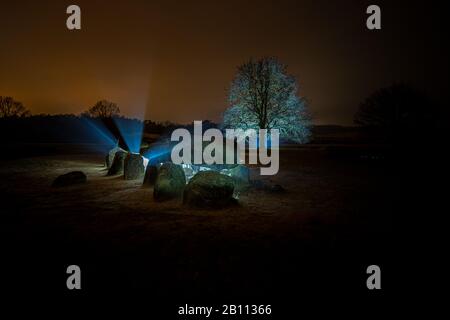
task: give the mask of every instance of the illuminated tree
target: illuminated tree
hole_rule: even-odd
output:
[[[30,111],[26,109],[21,102],[15,101],[12,97],[0,96],[0,118],[22,117],[24,117],[30,115]]]
[[[101,118],[111,118],[119,115],[120,114],[120,110],[116,103],[111,102],[106,100],[102,100],[97,102],[94,106],[90,108],[87,112],[83,113],[84,116],[96,117]]]
[[[229,92],[229,106],[224,115],[224,128],[257,129],[278,129],[282,138],[301,143],[307,143],[310,139],[311,118],[307,110],[306,100],[297,96],[298,88],[296,78],[286,73],[286,66],[275,58],[271,57],[256,61],[252,59],[238,67],[237,73],[231,85]]]

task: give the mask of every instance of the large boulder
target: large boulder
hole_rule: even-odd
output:
[[[236,187],[241,188],[246,187],[249,185],[250,181],[250,173],[249,168],[244,165],[239,164],[232,168],[226,169],[221,170],[221,173],[225,174],[233,178]]]
[[[127,180],[133,180],[142,178],[144,175],[145,168],[144,167],[144,161],[143,157],[139,154],[129,153],[126,157],[124,161],[124,178]]]
[[[115,175],[120,174],[123,172],[124,168],[124,162],[127,155],[127,152],[123,151],[117,151],[115,154],[114,159],[108,171],[108,175]]]
[[[55,187],[61,187],[84,183],[87,181],[87,177],[83,172],[79,171],[74,171],[59,176],[53,181],[52,186]]]
[[[122,151],[124,152],[126,151],[117,146],[110,150],[109,150],[105,158],[105,163],[107,168],[109,169],[111,166],[113,162],[115,155],[118,151]]]
[[[234,186],[234,181],[230,176],[224,175],[216,171],[200,171],[190,180],[184,191],[183,198],[183,203],[191,206],[200,207],[221,208],[227,206],[236,202],[237,201],[233,198]]]
[[[184,172],[181,166],[169,162],[165,162],[167,163],[162,164],[158,170],[157,177],[155,182],[154,191],[153,195],[155,200],[160,201],[167,200],[181,196],[186,185],[186,180]]]
[[[158,167],[154,165],[152,165],[148,164],[146,169],[145,172],[143,184],[145,186],[154,186],[158,173]]]

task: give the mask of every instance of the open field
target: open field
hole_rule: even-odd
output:
[[[3,223],[1,233],[6,237],[9,272],[8,283],[19,291],[43,286],[51,292],[65,289],[65,266],[79,264],[83,272],[83,287],[89,292],[129,292],[124,290],[144,290],[149,294],[161,297],[173,296],[192,297],[239,296],[266,297],[283,295],[290,291],[320,291],[322,287],[341,289],[343,285],[351,292],[357,293],[365,288],[365,268],[376,260],[378,264],[389,263],[388,245],[392,230],[392,177],[383,159],[349,159],[333,158],[329,151],[320,148],[282,149],[280,156],[281,164],[279,174],[273,177],[261,177],[258,170],[252,170],[252,179],[268,179],[286,188],[286,194],[251,189],[240,194],[239,206],[216,211],[191,209],[182,205],[180,200],[159,203],[152,200],[152,188],[143,188],[140,181],[126,181],[121,177],[107,177],[102,155],[72,147],[64,152],[64,146],[60,146],[56,154],[2,160],[0,172]],[[89,178],[86,184],[63,188],[51,188],[51,183],[56,176],[74,170],[84,171]],[[39,272],[29,272],[30,268]]]

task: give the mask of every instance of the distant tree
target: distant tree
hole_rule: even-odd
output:
[[[306,100],[297,96],[298,88],[297,82],[294,76],[287,74],[286,66],[274,57],[260,59],[256,61],[252,59],[238,67],[237,72],[229,90],[229,108],[225,111],[223,122],[225,128],[258,129],[279,129],[281,138],[287,139],[301,143],[305,143],[309,141],[311,134],[311,118],[308,112]]]
[[[4,96],[0,96],[0,118],[1,118],[24,117],[30,115],[30,111],[25,108],[21,102],[16,101],[11,97]]]
[[[120,110],[116,103],[111,102],[106,100],[103,100],[99,101],[92,107],[81,115],[85,116],[103,118],[110,118],[118,116],[120,114]]]
[[[354,117],[354,121],[357,125],[385,130],[390,136],[401,137],[399,136],[423,135],[428,134],[431,128],[435,128],[439,119],[438,115],[439,111],[434,102],[424,93],[407,84],[396,84],[389,87],[383,88],[376,91],[360,104],[359,108]]]

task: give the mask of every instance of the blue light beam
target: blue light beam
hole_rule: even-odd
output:
[[[83,122],[87,125],[85,127],[87,133],[92,139],[94,141],[103,146],[100,151],[104,151],[103,148],[107,150],[112,148],[117,145],[117,140],[111,132],[107,128],[99,119],[95,119],[84,117],[82,117]]]
[[[143,121],[137,119],[115,118],[114,117],[114,121],[124,140],[124,141],[128,148],[130,152],[135,153],[140,153],[141,141],[142,141],[143,129],[144,125]]]

